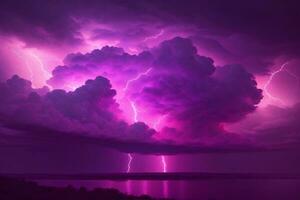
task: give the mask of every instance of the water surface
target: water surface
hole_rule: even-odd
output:
[[[235,180],[225,180],[221,179],[219,180],[171,180],[173,181],[145,180],[114,181],[100,180],[91,181],[69,180],[38,180],[39,184],[44,185],[62,187],[70,185],[77,188],[81,187],[85,187],[88,189],[93,189],[98,187],[103,188],[114,188],[124,193],[138,195],[146,194],[153,197],[162,198],[162,197],[171,198],[182,200],[190,199],[205,200],[274,200],[300,200],[300,180],[284,180],[280,179],[276,180],[243,180],[239,179]]]

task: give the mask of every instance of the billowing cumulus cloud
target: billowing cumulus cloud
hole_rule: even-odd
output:
[[[161,137],[182,142],[186,140],[194,140],[213,136],[224,133],[221,123],[230,122],[234,122],[239,120],[249,113],[253,112],[262,97],[261,91],[257,87],[254,77],[239,65],[229,65],[221,67],[214,66],[213,59],[198,55],[197,50],[190,40],[178,37],[171,40],[165,41],[158,46],[137,55],[130,55],[119,48],[111,47],[105,47],[100,50],[95,50],[90,53],[84,54],[70,54],[65,59],[65,66],[58,66],[53,72],[53,77],[47,82],[57,88],[63,88],[68,89],[71,84],[75,83],[75,85],[84,80],[100,74],[109,78],[118,92],[123,93],[124,96],[135,102],[138,109],[145,110],[144,113],[140,113],[140,121],[144,121],[148,124],[153,124],[157,117],[162,116],[166,116],[163,125],[164,129],[161,133]],[[128,84],[128,80],[131,80],[141,73],[145,74],[143,75]],[[145,70],[149,70],[146,75]]]
[[[142,122],[130,125],[117,118],[117,114],[119,111],[118,106],[114,99],[116,91],[112,89],[108,79],[102,77],[98,77],[94,80],[87,80],[85,84],[77,89],[73,92],[67,92],[63,90],[54,90],[50,92],[46,88],[40,89],[32,89],[30,82],[14,75],[12,78],[1,84],[0,90],[2,94],[0,101],[0,108],[1,120],[3,124],[10,127],[13,126],[34,126],[43,127],[47,129],[69,133],[87,135],[97,137],[107,137],[123,139],[134,139],[143,140],[150,139],[155,132]]]
[[[79,53],[67,55],[64,61],[65,66],[59,66],[55,68],[52,73],[53,77],[47,82],[51,85],[56,88],[73,89],[82,84],[88,77],[93,78],[100,74],[104,76],[109,78],[115,86],[124,85],[127,79],[134,77],[139,71],[147,68],[150,63],[152,59],[151,54],[146,52],[143,52],[137,55],[131,55],[126,53],[122,48],[104,46],[101,50],[95,49],[91,53],[83,54]]]
[[[213,135],[222,132],[222,123],[238,121],[247,114],[255,110],[256,106],[262,97],[261,90],[257,89],[256,83],[253,76],[244,70],[242,66],[234,65],[229,65],[221,67],[215,67],[212,59],[198,55],[196,49],[192,44],[190,40],[180,38],[176,38],[172,40],[163,42],[160,46],[154,49],[153,52],[156,58],[152,65],[153,69],[153,73],[151,73],[142,80],[135,82],[136,86],[144,84],[145,86],[138,92],[132,91],[133,98],[136,97],[138,103],[143,107],[147,107],[149,111],[157,112],[167,116],[166,118],[177,128],[186,135],[193,135],[193,139],[197,138],[200,136]]]

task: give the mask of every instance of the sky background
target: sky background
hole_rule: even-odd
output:
[[[104,1],[84,0],[64,1],[51,0],[41,1],[27,0],[23,2],[2,0],[0,7],[0,172],[115,172],[166,171],[271,172],[299,172],[300,112],[300,49],[300,31],[298,23],[300,18],[297,2],[263,1],[242,2],[238,1],[168,1],[154,0],[124,1],[118,0]]]

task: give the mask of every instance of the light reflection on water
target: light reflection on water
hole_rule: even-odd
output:
[[[300,200],[300,180],[223,180],[218,180],[176,181],[159,181],[137,180],[131,181],[105,181],[101,180],[97,181],[82,181],[58,180],[60,181],[47,180],[37,181],[42,185],[64,187],[70,185],[77,188],[84,186],[89,189],[93,189],[98,187],[103,188],[114,188],[124,193],[136,195],[140,195],[144,194],[158,198],[166,197],[164,198],[185,199],[222,200],[228,199],[233,200],[261,200],[259,199],[268,200]]]

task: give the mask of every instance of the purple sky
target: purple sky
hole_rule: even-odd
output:
[[[257,171],[272,170],[273,159],[285,157],[288,161],[283,165],[278,165],[278,170],[293,170],[299,168],[300,163],[292,164],[299,152],[300,82],[300,30],[297,23],[300,19],[297,3],[266,1],[241,2],[237,1],[218,2],[178,1],[114,1],[38,1],[30,0],[25,3],[3,0],[0,4],[0,109],[0,161],[6,165],[0,166],[0,171],[22,171],[22,168],[9,168],[20,163],[32,163],[24,165],[24,171],[44,168],[45,157],[49,157],[46,170],[79,171],[126,171],[128,159],[133,156],[132,171],[162,171],[162,165],[165,161],[169,171],[221,170],[219,166],[223,166],[225,171],[236,169],[239,165],[241,171],[251,170],[249,166]],[[73,169],[77,157],[83,165]]]

